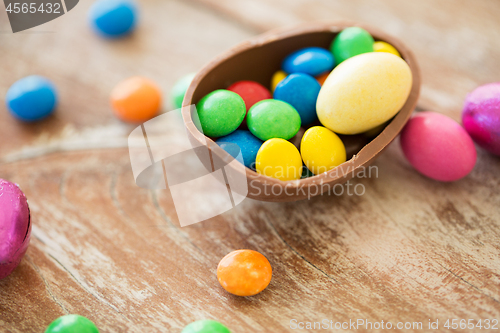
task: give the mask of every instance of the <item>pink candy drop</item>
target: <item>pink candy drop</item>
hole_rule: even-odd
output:
[[[424,175],[435,180],[448,182],[458,180],[469,174],[475,166],[477,155],[473,141],[466,131],[456,122],[452,119],[444,115],[433,112],[420,112],[410,119],[401,134],[401,146],[406,157],[412,166],[418,171]]]
[[[11,274],[13,270],[17,267],[25,253],[29,244],[31,232],[30,213],[26,197],[17,185],[0,178],[0,280]]]

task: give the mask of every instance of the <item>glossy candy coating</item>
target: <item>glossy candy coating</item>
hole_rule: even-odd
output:
[[[19,80],[10,87],[6,95],[6,103],[10,113],[20,120],[30,122],[40,120],[50,115],[56,107],[57,101],[57,95],[55,86],[47,79],[41,76],[33,75]]]
[[[90,9],[89,14],[89,19],[94,29],[100,34],[109,38],[117,38],[128,34],[135,28],[137,12],[137,7],[134,1],[130,0],[97,0]]]
[[[247,125],[252,134],[264,141],[273,138],[281,138],[287,140],[293,137],[299,130],[301,125],[300,114],[289,104],[282,101],[269,99],[260,102],[254,105],[249,111],[247,117]]]
[[[349,27],[340,32],[335,38],[330,47],[330,49],[338,65],[349,58],[357,55],[374,51],[373,47],[374,41],[372,36],[364,29],[359,27]]]
[[[239,152],[241,151],[242,156],[245,166],[252,169],[255,169],[255,162],[257,154],[260,148],[263,143],[263,141],[257,138],[248,131],[244,130],[237,130],[226,136],[219,138],[216,142],[220,147],[226,151],[232,156],[236,158]],[[239,147],[235,147],[236,144]]]
[[[300,179],[302,174],[302,159],[298,150],[291,142],[278,138],[275,138],[265,141],[257,153],[256,162],[256,169],[258,173],[284,181]]]
[[[0,178],[0,280],[11,274],[13,270],[17,267],[24,255],[29,245],[31,232],[30,213],[26,197],[17,185]]]
[[[327,128],[320,126],[314,126],[307,130],[302,138],[300,149],[302,159],[309,170],[313,172],[315,175],[326,172],[345,162],[346,160],[346,150],[344,144],[338,136]]]
[[[220,323],[216,321],[212,320],[199,320],[188,325],[183,329],[181,333],[231,333],[227,327]]]
[[[377,41],[373,43],[373,48],[375,52],[382,52],[391,53],[399,57],[401,57],[400,53],[398,51],[395,47],[388,43],[383,41]]]
[[[462,121],[465,129],[476,143],[488,151],[496,155],[500,156],[500,82],[483,85],[477,88],[468,95],[465,101],[462,117]]]
[[[217,268],[217,277],[219,282],[224,289],[230,293],[239,296],[253,296],[263,291],[270,283],[272,276],[272,268],[267,258],[258,252],[251,250],[238,250],[230,253],[221,260]]]
[[[403,151],[410,164],[418,171],[428,177],[440,181],[454,181],[462,178],[471,172],[476,162],[476,150],[472,140],[466,131],[456,122],[452,119],[444,115],[433,112],[420,112],[411,118],[402,131],[400,140]]]
[[[283,101],[288,103],[296,109],[300,116],[302,125],[308,125],[317,120],[316,105],[317,98],[321,88],[321,86],[315,78],[307,74],[299,73],[295,74],[292,74],[279,83],[274,92],[274,99]]]
[[[119,118],[124,121],[134,123],[144,122],[152,118],[157,115],[161,105],[161,91],[155,83],[148,79],[141,77],[131,77],[119,83],[112,91],[110,101],[115,114]]]
[[[195,73],[191,73],[191,74],[186,75],[179,79],[174,85],[171,90],[170,95],[172,102],[173,106],[177,109],[181,108],[184,97],[187,90],[192,81],[196,74]]]
[[[206,136],[213,137],[219,137],[228,135],[237,129],[245,118],[246,110],[245,104],[242,98],[237,94],[227,90],[221,89],[212,92],[203,97],[197,104],[196,107],[203,132]]]
[[[79,315],[71,314],[60,317],[51,323],[45,331],[45,333],[99,333],[97,328],[91,320]]]
[[[271,90],[273,93],[275,89],[278,84],[287,77],[287,73],[281,70],[279,70],[273,74],[271,81]]]
[[[315,76],[332,70],[335,64],[334,58],[331,52],[325,49],[317,47],[309,47],[297,51],[287,56],[282,63],[282,67],[283,71],[290,74],[297,73],[303,73]]]
[[[253,81],[238,81],[227,88],[227,90],[235,92],[243,98],[247,111],[256,103],[263,100],[272,98],[270,91],[262,85],[257,82]]]
[[[401,58],[389,53],[377,52],[372,52],[353,57],[343,62],[335,68],[324,83],[318,96],[316,108],[319,120],[326,127],[336,133],[349,135],[365,132],[384,123],[398,113],[405,103],[410,93],[412,85],[412,73],[407,63]]]

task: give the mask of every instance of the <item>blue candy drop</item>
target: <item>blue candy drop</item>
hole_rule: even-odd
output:
[[[32,75],[19,80],[12,85],[9,89],[6,96],[6,102],[8,110],[17,118],[23,121],[30,122],[40,120],[50,115],[57,105],[57,96],[56,89],[52,82],[42,76]]]
[[[97,0],[90,9],[89,14],[89,18],[94,29],[100,34],[109,38],[118,38],[126,35],[133,31],[136,25],[137,9],[136,3],[131,0]]]
[[[236,159],[238,154],[241,150],[241,152],[245,166],[252,169],[255,169],[255,164],[257,153],[263,143],[264,142],[254,136],[251,132],[244,130],[237,130],[232,133],[224,137],[219,138],[216,142],[219,146]]]
[[[309,125],[318,119],[316,111],[316,101],[321,88],[321,86],[315,78],[307,74],[299,73],[295,74],[291,74],[278,84],[274,92],[274,99],[280,100],[288,103],[296,109],[300,116],[302,125]]]
[[[309,47],[297,51],[287,56],[282,63],[282,68],[285,72],[290,74],[299,73],[303,73],[315,76],[322,74],[333,69],[335,65],[335,59],[330,51],[319,47]]]

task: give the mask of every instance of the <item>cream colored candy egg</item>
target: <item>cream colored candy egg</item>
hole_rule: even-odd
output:
[[[398,113],[405,103],[409,95],[412,84],[412,73],[407,63],[401,58],[391,53],[379,52],[372,52],[355,56],[346,60],[336,67],[327,78],[320,91],[316,106],[319,120],[324,126],[337,133],[344,134],[356,134],[365,132],[384,123]]]

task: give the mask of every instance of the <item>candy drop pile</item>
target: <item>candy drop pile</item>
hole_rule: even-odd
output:
[[[284,181],[295,180],[327,172],[345,162],[347,157],[344,144],[337,134],[350,135],[364,133],[380,133],[384,125],[398,113],[408,98],[412,85],[412,74],[408,65],[393,46],[385,42],[375,41],[367,31],[358,27],[343,29],[334,39],[329,50],[318,47],[308,47],[297,50],[283,59],[281,68],[275,72],[267,88],[259,83],[246,80],[233,83],[225,89],[219,89],[204,96],[196,105],[200,121],[200,130],[206,135],[213,138],[224,149],[231,147],[228,143],[236,143],[243,153],[245,165],[261,174]],[[293,138],[300,141],[300,150],[288,141]],[[301,139],[295,135],[305,132]],[[237,135],[231,135],[238,129]]]

